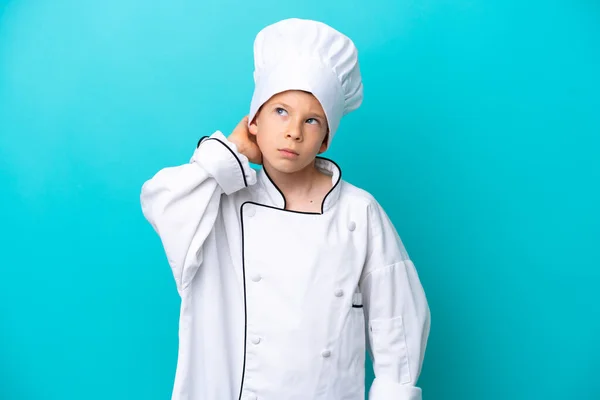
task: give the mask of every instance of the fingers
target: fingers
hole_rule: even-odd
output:
[[[242,119],[237,125],[234,129],[234,131],[246,132],[247,133],[249,129],[248,126],[248,116],[246,116],[242,118]]]

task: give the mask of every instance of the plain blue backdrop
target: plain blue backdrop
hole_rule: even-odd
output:
[[[179,298],[158,238],[140,213],[139,194],[142,183],[162,167],[188,162],[198,139],[218,129],[228,133],[248,111],[252,88],[252,42],[259,29],[282,18],[297,17],[323,20],[352,37],[359,48],[365,87],[365,104],[343,122],[327,156],[338,161],[347,180],[370,191],[388,211],[420,273],[432,309],[432,331],[420,385],[426,400],[600,399],[600,264],[598,254],[600,239],[600,139],[600,3],[587,0],[476,0],[266,1],[17,0],[0,3],[0,400],[162,400],[170,398],[176,359]]]

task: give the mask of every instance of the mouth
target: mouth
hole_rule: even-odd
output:
[[[279,151],[283,156],[288,157],[297,157],[299,154],[293,150],[285,148],[283,149],[279,149]]]

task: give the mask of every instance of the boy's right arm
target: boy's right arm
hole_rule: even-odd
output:
[[[203,260],[202,246],[212,229],[218,215],[222,193],[228,195],[256,183],[256,172],[250,167],[248,158],[237,149],[240,142],[231,137],[229,141],[220,131],[209,137],[202,139],[188,164],[162,169],[143,185],[140,198],[143,214],[159,235],[174,275],[179,293],[189,285]]]

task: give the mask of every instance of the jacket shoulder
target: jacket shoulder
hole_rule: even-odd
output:
[[[357,207],[366,207],[379,206],[379,205],[375,197],[369,192],[346,181],[342,181],[341,184],[340,200],[352,206]]]

